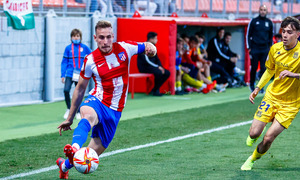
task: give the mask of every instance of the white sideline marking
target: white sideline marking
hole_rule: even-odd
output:
[[[168,97],[162,97],[165,99],[172,99],[185,100],[191,100],[191,98],[185,97],[172,97],[166,96]]]
[[[221,126],[221,127],[208,130],[195,133],[177,137],[161,141],[136,146],[128,148],[116,150],[111,152],[103,153],[101,156],[100,154],[100,158],[102,158],[110,156],[117,154],[126,152],[140,149],[154,146],[165,143],[172,142],[189,138],[202,135],[220,131],[249,124],[252,123],[252,120],[248,121],[242,122],[241,123],[237,123],[225,126]],[[1,180],[5,180],[18,178],[28,176],[45,172],[57,169],[59,168],[55,165],[49,167],[36,170],[26,173],[22,173],[6,177],[0,179]]]

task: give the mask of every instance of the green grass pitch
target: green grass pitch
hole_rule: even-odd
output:
[[[240,167],[252,152],[257,144],[253,147],[246,147],[245,142],[250,124],[209,133],[197,136],[121,153],[101,158],[98,169],[93,174],[82,175],[74,169],[70,170],[69,179],[298,179],[300,175],[299,155],[298,151],[300,147],[298,143],[300,127],[299,116],[297,116],[289,129],[284,131],[275,141],[268,153],[254,164],[253,170],[249,172],[240,171]],[[168,100],[169,96],[164,99],[176,112],[170,112],[167,107],[164,112],[158,103],[161,99],[137,94],[136,99],[128,101],[128,108],[123,114],[133,118],[124,118],[120,122],[115,137],[105,153],[117,150],[160,141],[217,128],[251,120],[256,109],[262,97],[260,95],[256,100],[256,104],[252,106],[248,99],[249,89],[243,89],[234,89],[224,93],[205,95],[190,95],[182,97],[191,98],[189,104],[182,100],[177,106],[181,105],[183,110],[176,110],[176,105],[170,103],[178,100]],[[18,107],[0,108],[0,111],[5,110],[6,120],[11,121],[17,117],[25,117],[13,114],[9,116],[9,111],[13,112],[16,108],[29,116],[38,108],[41,113],[50,111],[56,112],[36,117],[36,124],[27,122],[29,131],[34,131],[42,125],[41,119],[45,119],[46,125],[54,129],[52,133],[42,133],[22,138],[2,140],[0,144],[0,179],[10,176],[54,166],[57,158],[63,155],[62,147],[67,143],[71,143],[72,131],[64,132],[63,136],[59,136],[56,128],[61,120],[57,114],[63,114],[64,103],[56,103]],[[16,179],[58,179],[58,169],[22,177]],[[5,123],[0,112],[0,118],[3,125],[0,129],[14,130],[19,128],[17,123],[10,126]],[[136,108],[136,115],[143,112],[142,105],[147,102],[144,109],[146,116],[134,115],[134,108]],[[147,106],[153,111],[157,105],[156,114],[152,112],[147,112]],[[239,99],[235,97],[243,95],[244,98]],[[258,142],[262,141],[261,137]]]

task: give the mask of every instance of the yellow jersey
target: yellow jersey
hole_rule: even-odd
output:
[[[293,105],[294,106],[300,107],[300,80],[296,78],[285,77],[284,79],[279,79],[279,75],[283,70],[287,70],[294,73],[300,73],[300,43],[298,42],[294,48],[288,50],[284,48],[283,43],[284,42],[280,42],[275,44],[271,47],[265,64],[266,68],[271,70],[275,70],[274,80],[268,87],[265,96],[266,96],[280,102],[280,103]]]

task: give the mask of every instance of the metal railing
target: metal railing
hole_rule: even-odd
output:
[[[170,16],[174,11],[180,16],[189,16],[198,17],[203,15],[204,13],[210,17],[217,18],[225,18],[229,19],[242,18],[251,18],[258,13],[258,6],[261,4],[266,4],[269,11],[269,17],[277,19],[287,16],[295,15],[300,13],[300,0],[207,0],[132,0],[32,0],[33,10],[36,15],[43,16],[46,14],[49,9],[54,9],[57,15],[62,16],[92,16],[94,11],[99,10],[104,18],[113,16],[122,17],[131,17],[136,10],[138,10],[142,16]],[[3,1],[0,7],[1,14],[3,15]]]

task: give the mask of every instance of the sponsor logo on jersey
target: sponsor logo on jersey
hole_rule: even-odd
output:
[[[101,63],[103,64],[99,64],[98,67],[100,67],[106,63]]]
[[[274,63],[280,67],[283,67],[288,69],[293,67],[289,67],[289,65],[278,61],[274,61],[276,62]]]

